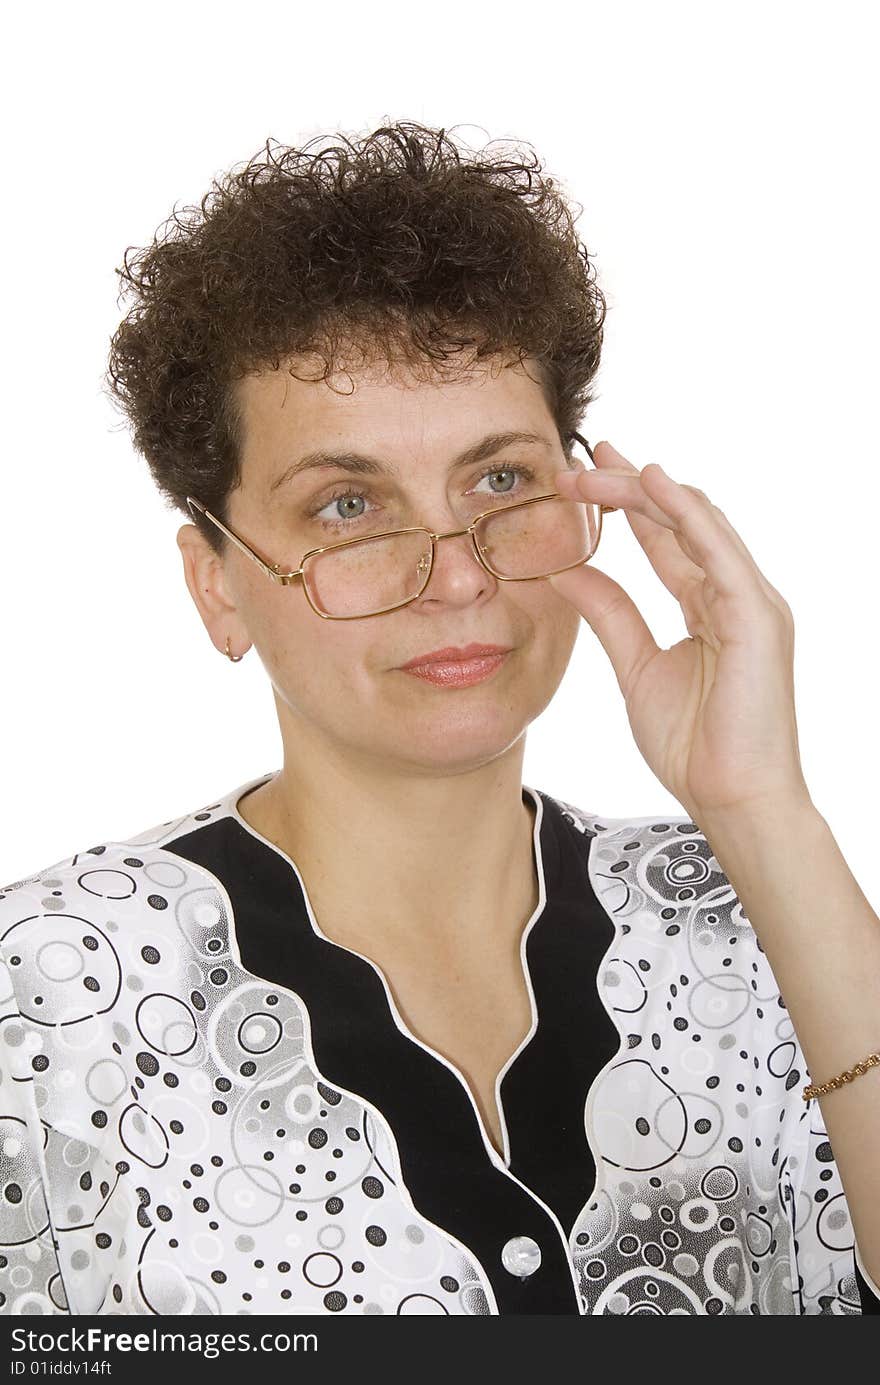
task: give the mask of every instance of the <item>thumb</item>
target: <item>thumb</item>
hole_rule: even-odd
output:
[[[590,626],[602,645],[611,663],[621,690],[626,698],[633,672],[660,650],[642,615],[628,593],[613,579],[590,562],[580,566],[549,576],[548,580],[559,593],[573,604]]]

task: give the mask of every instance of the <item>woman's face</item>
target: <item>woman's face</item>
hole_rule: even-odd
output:
[[[459,772],[487,763],[508,749],[550,702],[570,659],[581,617],[546,581],[502,582],[487,573],[477,561],[468,535],[440,541],[429,583],[419,598],[404,607],[364,619],[324,620],[312,609],[299,582],[285,588],[273,582],[231,543],[221,565],[193,526],[185,526],[177,540],[194,558],[187,580],[216,648],[240,653],[253,643],[274,687],[286,758],[328,749],[401,772]],[[563,450],[539,383],[527,363],[498,370],[481,361],[454,380],[414,378],[405,367],[332,376],[332,383],[299,381],[283,369],[248,378],[237,385],[244,423],[241,484],[229,499],[228,522],[265,560],[296,569],[305,551],[374,530],[420,525],[439,533],[463,527],[476,512],[510,500],[523,481],[507,467],[528,466],[553,490],[552,474],[566,466]],[[491,676],[469,686],[438,686],[399,668],[418,654],[473,642],[510,647],[511,651]],[[307,469],[281,482],[291,464],[318,449],[364,453],[382,467],[377,474],[357,474],[336,465]],[[510,443],[477,462],[455,467],[454,459],[490,434],[515,431],[533,434],[541,441]]]

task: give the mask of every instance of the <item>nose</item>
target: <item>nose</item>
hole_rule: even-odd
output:
[[[461,528],[437,534],[434,543],[433,567],[426,587],[414,604],[420,605],[430,601],[441,601],[453,604],[466,604],[481,597],[485,592],[497,586],[497,581],[480,563],[475,553],[471,534]],[[423,573],[422,565],[428,562],[424,557],[419,565]]]

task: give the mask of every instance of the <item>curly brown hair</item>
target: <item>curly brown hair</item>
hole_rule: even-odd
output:
[[[170,505],[191,518],[185,495],[194,495],[225,522],[228,496],[240,483],[242,418],[234,380],[301,358],[318,358],[319,374],[294,377],[322,380],[335,373],[343,346],[359,345],[364,362],[403,360],[436,372],[466,347],[476,346],[476,358],[512,351],[537,358],[541,384],[568,460],[572,434],[595,395],[589,388],[599,365],[606,305],[589,254],[577,237],[570,207],[531,149],[495,156],[459,146],[441,129],[404,121],[381,126],[355,143],[340,134],[319,138],[296,150],[269,138],[256,156],[214,182],[197,207],[174,210],[148,247],[124,251],[119,298],[131,293],[134,301],[112,338],[105,382],[112,402],[126,414],[133,440]],[[223,554],[226,538],[199,514],[199,527],[216,553]],[[343,141],[308,152],[328,137]]]

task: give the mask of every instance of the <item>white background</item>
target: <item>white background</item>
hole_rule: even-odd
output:
[[[115,270],[127,245],[145,245],[174,206],[197,202],[215,176],[257,153],[268,136],[291,145],[336,129],[355,136],[395,118],[446,126],[477,148],[491,139],[527,141],[583,211],[578,224],[609,303],[598,397],[583,426],[591,442],[607,436],[638,466],[659,460],[675,479],[699,486],[722,508],[795,613],[798,723],[806,782],[868,897],[880,906],[876,813],[877,735],[878,279],[876,8],[868,3],[672,3],[416,4],[156,3],[21,6],[7,22],[2,114],[4,206],[2,632],[2,814],[0,880],[10,883],[67,855],[186,813],[282,763],[271,685],[254,651],[236,666],[214,651],[187,591],[175,535],[184,518],[166,507],[101,388],[107,348],[121,314]],[[683,814],[636,749],[610,662],[586,624],[556,699],[528,733],[524,780],[603,816]],[[678,610],[619,513],[605,523],[600,565],[629,591],[664,646],[687,634]]]

